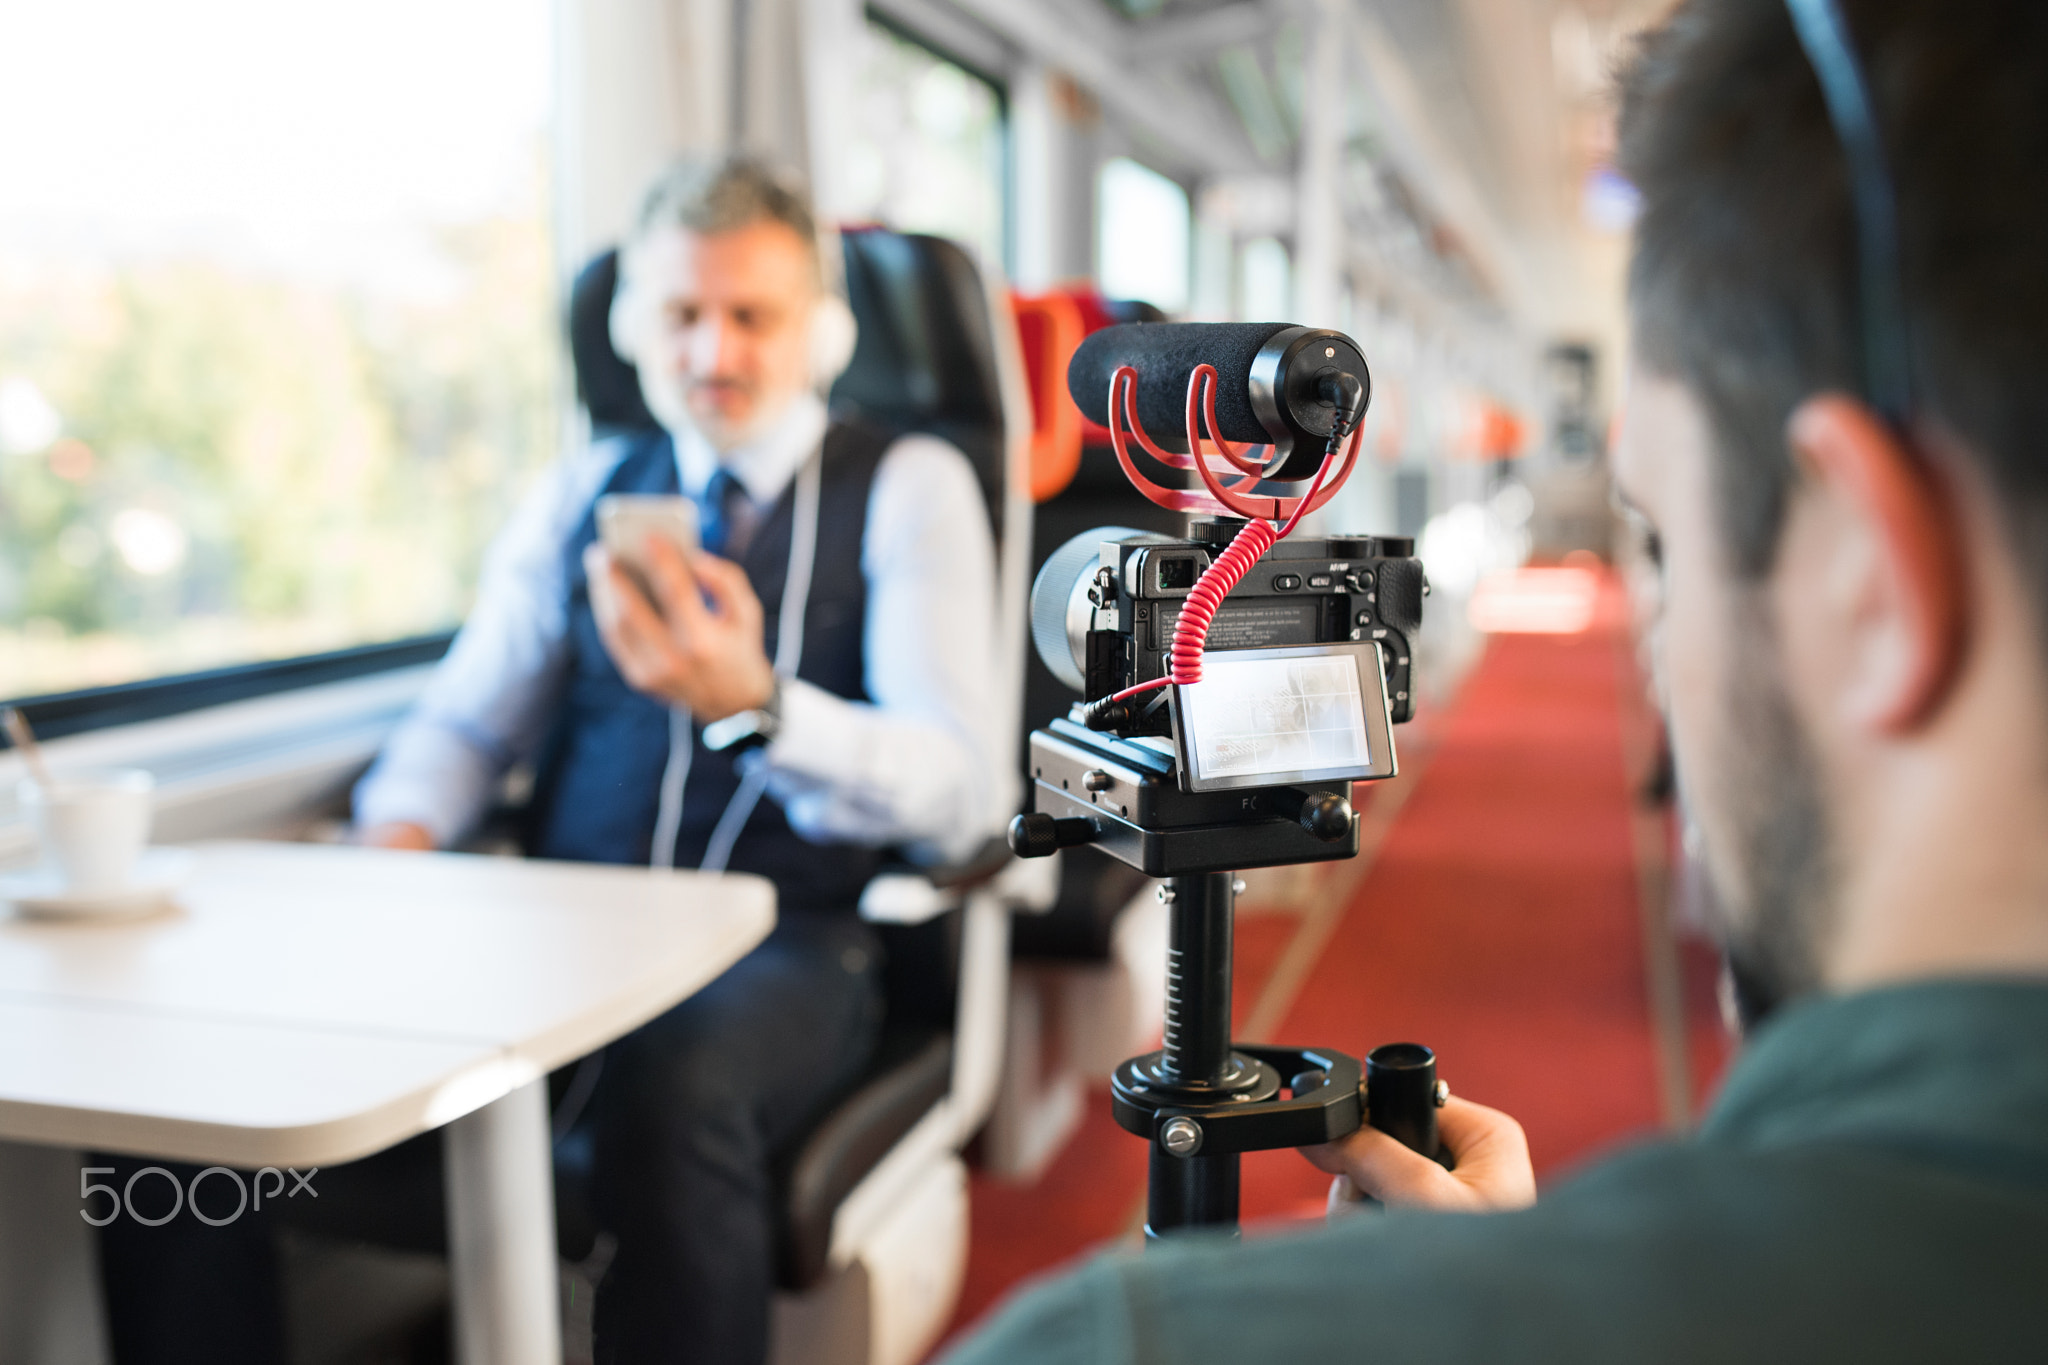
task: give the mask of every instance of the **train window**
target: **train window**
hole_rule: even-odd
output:
[[[554,285],[547,231],[551,68],[549,0],[360,0],[348,5],[277,5],[265,0],[73,0],[0,9],[0,166],[0,618],[0,698],[44,694],[326,651],[445,630],[462,616],[482,547],[558,434]]]
[[[1002,92],[993,82],[871,18],[866,25],[858,67],[853,129],[844,146],[847,217],[877,221],[898,229],[950,237],[975,250],[983,260],[999,265],[1006,261],[1004,110]]]
[[[1262,237],[1246,242],[1241,250],[1239,276],[1240,312],[1248,320],[1271,320],[1289,317],[1294,312],[1291,294],[1291,262],[1286,246],[1276,238]]]
[[[1169,313],[1183,313],[1189,305],[1191,220],[1188,194],[1178,183],[1128,158],[1113,158],[1104,164],[1098,182],[1098,283],[1106,297],[1144,300]]]

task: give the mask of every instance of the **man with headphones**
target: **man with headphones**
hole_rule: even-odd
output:
[[[995,557],[983,493],[963,454],[929,436],[895,439],[829,417],[821,394],[852,357],[855,327],[803,195],[753,161],[678,168],[655,184],[622,258],[610,329],[663,430],[601,441],[554,469],[492,550],[474,611],[415,709],[356,792],[363,841],[391,847],[449,847],[477,824],[511,763],[534,764],[529,850],[543,857],[759,872],[778,886],[780,923],[768,941],[711,986],[585,1063],[578,1085],[594,1146],[598,1215],[618,1243],[595,1305],[599,1360],[757,1363],[765,1358],[773,1276],[771,1162],[867,1064],[881,1016],[880,949],[855,908],[887,845],[942,859],[971,853],[1007,812],[1005,736],[991,731]],[[696,501],[704,549],[690,554],[653,540],[644,576],[627,572],[598,542],[594,505],[606,493],[680,494]]]
[[[598,439],[548,470],[489,552],[473,611],[422,695],[355,793],[359,838],[389,848],[448,848],[478,826],[515,763],[534,768],[528,848],[539,857],[756,872],[777,884],[779,923],[763,945],[695,996],[579,1064],[556,1115],[557,1132],[590,1146],[597,1218],[617,1241],[594,1306],[599,1361],[760,1363],[766,1358],[773,1282],[773,1162],[869,1062],[882,1014],[880,945],[855,910],[886,846],[935,863],[971,854],[1009,815],[1008,737],[993,720],[995,567],[987,504],[965,456],[930,436],[894,438],[828,417],[822,394],[853,356],[854,318],[830,285],[837,272],[802,194],[757,163],[736,159],[672,171],[653,186],[622,260],[610,328],[660,429]],[[116,1364],[274,1365],[285,1357],[274,1222],[283,1216],[330,1235],[427,1246],[439,1235],[440,1135],[322,1173],[319,1205],[243,1218],[228,1227],[120,1220],[100,1230],[100,1263]],[[649,542],[644,576],[629,575],[597,542],[596,503],[607,493],[683,495],[697,503],[701,550]],[[117,1170],[147,1162],[104,1156]]]

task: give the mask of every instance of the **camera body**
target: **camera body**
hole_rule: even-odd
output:
[[[1089,703],[1169,673],[1173,634],[1191,591],[1214,557],[1221,554],[1242,523],[1220,517],[1193,520],[1186,540],[1109,528],[1076,537],[1046,562],[1033,593],[1033,630],[1040,654]],[[1224,598],[1207,635],[1209,649],[1242,649],[1368,641],[1380,645],[1392,721],[1404,722],[1412,715],[1412,641],[1420,625],[1426,582],[1409,538],[1359,536],[1322,539],[1292,536],[1272,547]],[[1140,708],[1129,724],[1116,727],[1126,736],[1170,734],[1170,718],[1164,706]]]

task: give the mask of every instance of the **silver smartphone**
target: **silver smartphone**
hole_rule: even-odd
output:
[[[639,494],[611,494],[598,498],[595,507],[599,537],[608,552],[646,589],[650,567],[646,556],[649,538],[661,538],[686,555],[700,545],[698,509],[694,501],[681,495]]]

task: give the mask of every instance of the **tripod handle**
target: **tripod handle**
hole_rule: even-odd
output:
[[[1047,857],[1059,849],[1093,843],[1100,835],[1100,830],[1094,821],[1084,818],[1057,819],[1049,814],[1025,813],[1015,817],[1008,828],[1007,837],[1010,848],[1017,856],[1025,858]]]
[[[1366,1059],[1364,1084],[1368,1123],[1451,1170],[1455,1160],[1442,1146],[1436,1110],[1448,1099],[1448,1089],[1437,1079],[1435,1055],[1428,1047],[1413,1043],[1393,1043],[1375,1048]]]

